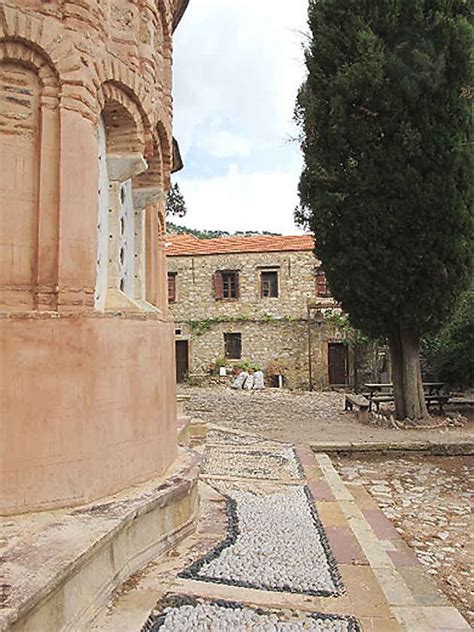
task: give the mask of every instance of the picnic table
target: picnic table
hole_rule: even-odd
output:
[[[378,413],[380,404],[394,402],[393,383],[368,383],[363,385],[368,391],[364,394],[369,401],[369,410],[370,412],[374,404]],[[435,404],[439,407],[440,414],[443,413],[443,406],[450,401],[450,396],[445,394],[441,394],[441,391],[444,386],[444,382],[424,382],[423,387],[425,394],[425,398],[428,408]]]
[[[368,391],[367,395],[371,397],[375,395],[375,393],[381,393],[386,390],[388,391],[387,394],[393,394],[393,383],[367,383],[363,385]],[[429,395],[440,395],[440,391],[441,391],[445,384],[444,382],[424,382],[423,385],[424,391]]]

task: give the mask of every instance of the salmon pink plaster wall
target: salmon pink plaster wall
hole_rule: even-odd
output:
[[[164,255],[164,207],[172,166],[172,110],[171,105],[172,33],[187,3],[182,0],[62,0],[0,0],[0,433],[0,513],[7,514],[76,504],[93,500],[163,473],[176,457],[176,423],[173,330],[166,303],[166,265]],[[138,253],[126,255],[137,259],[135,286],[127,290],[115,273],[125,237],[120,232],[120,192],[125,182],[133,191],[137,223],[146,232]],[[105,129],[110,204],[102,234],[107,236],[107,254],[99,253],[99,161],[99,126]],[[106,285],[100,305],[96,296],[99,262]]]
[[[7,513],[13,510],[21,512],[89,501],[151,478],[163,471],[176,457],[176,419],[174,373],[166,368],[172,364],[172,324],[152,319],[83,316],[8,318],[1,322],[2,363],[8,368],[2,384],[3,414],[7,424],[3,427],[0,458],[2,463],[0,512]]]

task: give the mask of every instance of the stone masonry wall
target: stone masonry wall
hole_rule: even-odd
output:
[[[280,252],[168,257],[168,271],[176,274],[176,301],[169,306],[174,317],[176,329],[181,332],[177,339],[189,340],[190,374],[209,375],[210,366],[225,356],[224,333],[240,333],[242,337],[242,361],[258,364],[265,370],[270,362],[277,363],[281,368],[287,386],[291,388],[307,388],[309,381],[307,312],[307,302],[324,305],[333,304],[332,299],[317,297],[314,270],[319,264],[312,251]],[[328,326],[319,327],[313,324],[311,333],[313,385],[321,388],[328,387],[328,342],[342,340],[341,334]],[[235,270],[239,272],[240,295],[238,299],[215,300],[213,276],[217,270]],[[266,269],[278,270],[278,298],[261,298],[260,272]],[[240,362],[227,360],[227,367]]]
[[[169,306],[176,321],[239,317],[250,318],[262,318],[266,315],[279,318],[306,318],[307,313],[306,309],[307,299],[316,299],[314,268],[319,264],[311,251],[255,253],[195,256],[167,257],[169,271],[176,274],[176,302]],[[213,275],[216,270],[239,270],[240,297],[236,299],[216,300],[214,296]],[[278,270],[279,294],[278,298],[262,298],[260,291],[260,273],[265,268]],[[324,299],[326,305],[329,299]]]
[[[284,376],[284,384],[290,388],[307,388],[309,383],[308,346],[308,330],[306,321],[298,320],[290,322],[274,320],[230,321],[213,322],[207,325],[206,330],[198,332],[186,322],[175,321],[175,326],[180,333],[176,340],[188,340],[190,361],[189,374],[201,376],[209,375],[216,361],[225,357],[224,340],[224,333],[240,333],[242,337],[242,356],[240,360],[226,359],[226,366],[230,368],[242,362],[258,364],[265,372],[270,362],[276,364]],[[328,341],[342,341],[340,334],[330,327],[324,326],[320,329],[313,325],[311,331],[313,384],[315,388],[324,388],[328,386]]]

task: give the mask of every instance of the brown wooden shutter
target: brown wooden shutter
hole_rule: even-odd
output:
[[[174,274],[170,274],[169,272],[168,277],[168,302],[172,303],[176,301],[176,275]]]
[[[239,272],[235,272],[235,289],[236,287],[235,297],[238,298],[240,297],[240,289],[239,276]]]
[[[330,295],[327,283],[326,274],[321,270],[316,271],[316,289],[317,295],[322,297],[326,297]]]
[[[217,300],[223,299],[223,283],[222,276],[221,272],[217,271],[218,272],[215,272],[213,276],[214,288],[214,295]]]

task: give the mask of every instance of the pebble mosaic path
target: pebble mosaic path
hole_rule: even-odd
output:
[[[176,596],[174,599],[162,602],[156,613],[150,616],[144,627],[143,632],[175,632],[179,631],[200,632],[231,632],[238,631],[263,632],[360,632],[360,628],[357,622],[353,617],[319,614],[303,614],[296,619],[289,620],[276,611],[272,612],[243,606],[239,604],[230,602],[207,602],[190,598]]]
[[[293,486],[276,493],[252,492],[235,489],[227,490],[229,525],[229,537],[212,552],[183,572],[179,576],[259,589],[294,592],[325,596],[336,595],[342,590],[342,582],[321,523],[317,514],[308,487]]]
[[[196,535],[130,579],[88,632],[301,632],[451,632],[470,629],[464,619],[433,587],[389,521],[363,489],[353,485],[350,491],[340,478],[326,454],[315,454],[306,446],[296,446],[242,432],[233,432],[223,428],[213,428],[209,433],[205,449],[200,485],[201,513]]]

